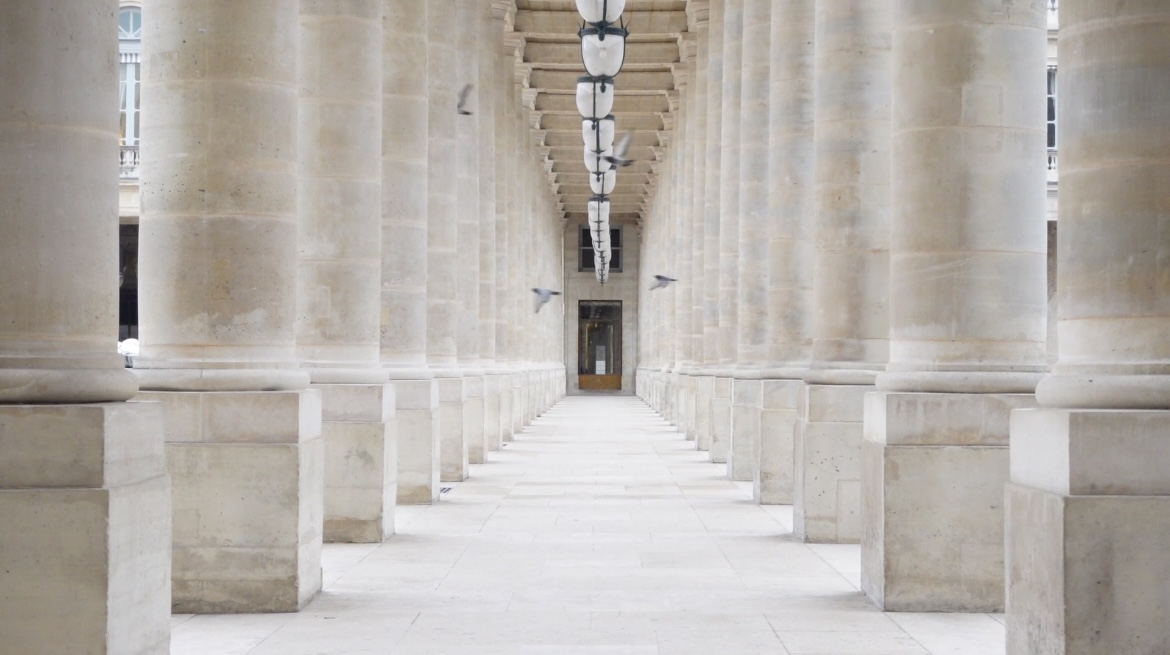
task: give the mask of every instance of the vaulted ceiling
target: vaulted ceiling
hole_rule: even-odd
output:
[[[637,162],[619,171],[617,185],[611,197],[611,218],[615,223],[639,220],[653,189],[677,101],[675,74],[680,72],[680,48],[685,48],[688,25],[685,0],[628,0],[623,17],[630,32],[624,66],[616,82],[615,116],[619,141],[624,132],[634,131],[630,155]],[[533,139],[546,150],[553,164],[550,178],[570,220],[586,221],[586,204],[591,192],[583,159],[582,120],[575,103],[576,79],[585,74],[577,32],[583,23],[573,0],[515,0],[514,38],[521,37],[523,62],[517,62],[517,77],[526,88],[525,99],[532,111]]]

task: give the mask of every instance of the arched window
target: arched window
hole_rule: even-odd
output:
[[[123,7],[119,13],[120,104],[121,120],[120,134],[122,146],[137,146],[139,142],[141,67],[142,13],[139,7]]]

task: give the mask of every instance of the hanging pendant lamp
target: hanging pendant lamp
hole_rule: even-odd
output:
[[[585,21],[590,23],[615,22],[619,19],[625,8],[626,0],[576,0],[577,10]]]
[[[598,120],[587,119],[582,121],[582,135],[585,146],[591,146],[596,152],[612,149],[616,134],[616,127],[614,117],[610,115]]]
[[[619,74],[624,63],[628,31],[623,28],[615,26],[601,27],[588,25],[580,30],[582,60],[588,73],[595,77],[613,77]]]
[[[610,115],[613,109],[615,96],[614,82],[612,78],[604,77],[583,76],[578,78],[577,83],[576,100],[579,113],[586,119],[600,120]]]

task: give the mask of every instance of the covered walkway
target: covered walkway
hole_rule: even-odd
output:
[[[440,655],[535,655],[539,654],[670,655],[833,654],[900,655],[996,655],[1004,653],[1003,616],[979,614],[882,614],[860,593],[858,546],[801,544],[791,536],[791,508],[753,505],[748,485],[727,481],[725,465],[715,464],[637,398],[611,397],[569,397],[547,412],[433,505],[398,507],[398,534],[382,545],[325,545],[325,590],[300,614],[174,616],[172,655]]]

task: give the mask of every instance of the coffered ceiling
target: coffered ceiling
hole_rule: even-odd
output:
[[[638,221],[652,191],[677,102],[676,75],[689,42],[686,0],[628,0],[623,17],[630,33],[624,66],[617,79],[614,113],[619,137],[632,129],[634,133],[630,155],[636,163],[619,171],[617,185],[611,196],[611,218],[615,223]],[[588,175],[583,162],[582,120],[575,103],[576,79],[585,74],[577,32],[583,23],[573,0],[515,0],[514,35],[523,56],[517,63],[517,78],[528,91],[523,96],[531,111],[534,142],[546,149],[553,168],[549,176],[570,220],[586,221],[586,203],[591,194]]]

